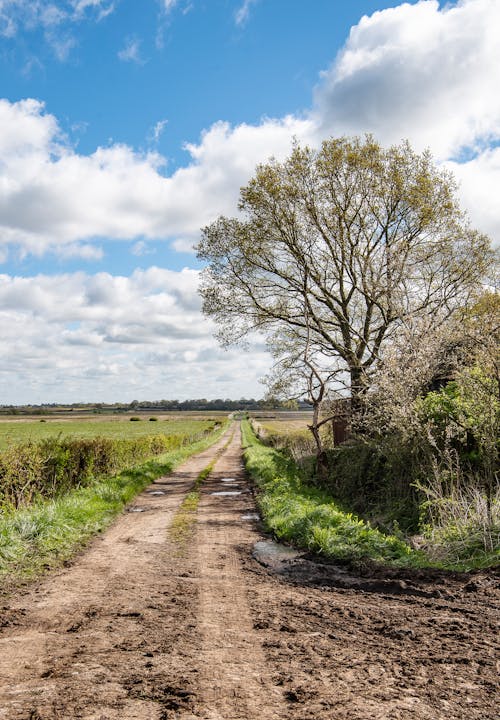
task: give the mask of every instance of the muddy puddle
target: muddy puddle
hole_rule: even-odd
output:
[[[256,542],[253,548],[252,556],[261,564],[278,572],[288,563],[300,557],[301,553],[295,549],[285,545],[283,545],[272,540],[264,540]]]
[[[215,491],[210,493],[210,495],[217,496],[235,496],[240,495],[244,492],[240,490],[224,490],[222,491]]]

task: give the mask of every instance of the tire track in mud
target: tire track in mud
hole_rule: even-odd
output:
[[[125,513],[68,568],[58,571],[10,601],[0,611],[0,720],[43,720],[80,718],[87,720],[161,719],[188,699],[192,672],[190,659],[183,656],[183,636],[192,632],[196,624],[197,587],[189,564],[176,556],[167,538],[167,529],[177,509],[199,474],[225,445],[233,429],[213,446],[189,460],[167,477],[161,478],[139,495]],[[169,685],[167,678],[173,674],[189,689]],[[186,678],[179,678],[178,666],[187,668]]]
[[[239,429],[227,450],[217,463],[204,486],[198,511],[198,523],[195,550],[198,556],[199,598],[198,630],[200,638],[200,697],[197,717],[205,720],[238,719],[244,720],[286,718],[287,710],[281,691],[271,680],[260,638],[255,630],[248,596],[249,586],[248,578],[243,571],[242,555],[248,556],[258,536],[250,524],[241,518],[255,510],[241,458],[241,440]]]

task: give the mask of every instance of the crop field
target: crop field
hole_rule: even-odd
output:
[[[267,433],[283,435],[283,434],[308,433],[307,425],[309,420],[305,418],[303,419],[255,419],[255,422],[263,428]]]
[[[112,416],[74,418],[70,415],[66,417],[35,419],[0,420],[0,451],[10,446],[30,442],[36,442],[51,437],[70,437],[87,439],[99,436],[116,439],[120,438],[127,439],[160,434],[171,435],[196,435],[212,428],[215,423],[223,420],[228,414],[194,415],[184,417],[177,414],[169,416],[163,415],[140,416],[128,415],[117,418]],[[131,421],[131,417],[140,417],[139,421]],[[155,417],[157,421],[150,421],[150,417]]]
[[[294,434],[303,432],[308,434],[307,425],[311,422],[312,414],[311,412],[296,411],[298,412],[289,412],[249,413],[250,419],[267,433],[274,435]]]

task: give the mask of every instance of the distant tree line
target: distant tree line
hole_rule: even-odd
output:
[[[163,399],[154,401],[146,400],[141,401],[135,400],[129,403],[77,403],[69,404],[47,403],[39,405],[0,405],[0,415],[50,415],[71,412],[94,413],[117,413],[133,411],[155,411],[159,412],[186,411],[228,411],[243,410],[247,411],[272,409],[276,410],[309,409],[310,405],[306,402],[292,403],[272,398],[261,399],[247,398],[243,397],[237,400],[217,398],[211,401],[205,398],[197,399],[180,400],[176,399],[172,400]]]

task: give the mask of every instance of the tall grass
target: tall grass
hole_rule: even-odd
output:
[[[293,460],[287,447],[280,451],[259,442],[248,423],[244,423],[245,462],[258,487],[257,500],[267,527],[277,538],[331,558],[355,561],[365,559],[393,566],[428,567],[464,571],[496,565],[500,558],[498,547],[498,510],[500,498],[497,494],[489,509],[483,493],[472,488],[466,493],[463,489],[444,495],[440,475],[432,483],[428,478],[425,488],[429,501],[421,506],[426,522],[420,526],[420,534],[409,544],[400,530],[393,534],[383,532],[351,512],[346,512],[327,489],[314,486],[308,482],[308,470],[303,463],[298,464]],[[350,457],[357,473],[362,465],[368,474],[370,457],[356,457],[359,446],[339,448],[344,463],[336,469],[337,476],[344,471],[351,483],[354,471],[346,465]],[[483,528],[477,518],[482,518]]]

